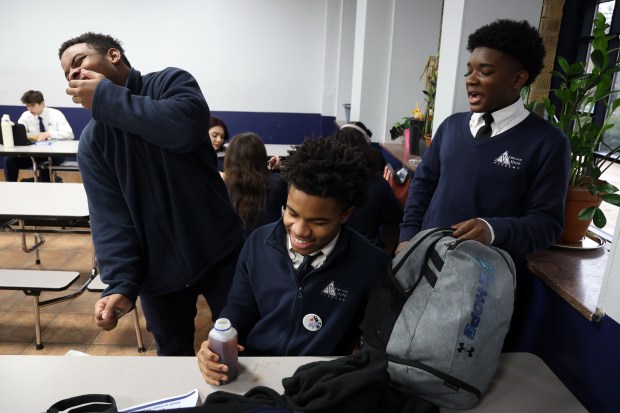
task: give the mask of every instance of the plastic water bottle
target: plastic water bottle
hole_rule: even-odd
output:
[[[3,144],[5,148],[10,148],[14,147],[14,143],[12,127],[14,124],[10,119],[9,114],[5,114],[2,116],[1,123],[2,134],[3,140]]]
[[[237,378],[238,374],[238,359],[237,336],[237,331],[232,326],[229,320],[225,318],[220,318],[215,323],[213,328],[209,334],[209,346],[210,350],[219,356],[219,362],[228,366],[228,372],[226,373],[228,377],[228,381],[223,381],[222,384],[231,382]]]

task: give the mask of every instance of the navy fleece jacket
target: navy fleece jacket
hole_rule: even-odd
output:
[[[93,98],[92,119],[82,132],[78,153],[78,161],[88,200],[93,238],[102,280],[110,285],[103,294],[121,293],[134,301],[138,294],[159,295],[180,290],[196,282],[208,273],[209,268],[227,255],[242,242],[242,223],[230,204],[225,186],[216,169],[216,157],[208,135],[210,111],[196,81],[187,71],[169,67],[163,71],[143,75],[132,69],[125,86],[119,86],[106,79],[98,84]]]
[[[386,270],[389,260],[387,253],[374,246],[361,235],[343,225],[334,249],[322,266],[315,269],[304,278],[300,285],[297,280],[296,273],[286,247],[286,232],[283,221],[279,221],[255,229],[246,242],[240,255],[234,280],[221,316],[229,318],[238,331],[240,344],[246,346],[251,354],[278,356],[321,356],[350,354],[361,335],[359,325],[362,320],[368,297],[375,282]],[[315,331],[306,328],[309,316],[317,315],[320,327]]]

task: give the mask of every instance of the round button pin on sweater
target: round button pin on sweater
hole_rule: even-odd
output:
[[[320,317],[318,315],[314,314],[308,314],[304,316],[303,320],[303,324],[306,329],[310,331],[318,331],[322,326],[322,321]]]

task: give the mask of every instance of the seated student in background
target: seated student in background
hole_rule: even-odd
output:
[[[366,126],[363,122],[359,121],[355,121],[344,124],[340,128],[340,130],[349,132],[352,131],[357,131],[360,135],[364,137],[368,144],[370,145],[371,141],[372,133]],[[385,159],[382,154],[380,150],[371,146],[370,147],[373,151],[368,153],[372,158],[372,164],[373,170],[375,170],[381,174],[383,174],[386,163]]]
[[[369,242],[362,236],[344,225],[353,209],[364,201],[367,195],[369,170],[366,166],[363,153],[335,139],[305,139],[288,158],[281,172],[290,186],[283,218],[277,222],[255,229],[246,242],[240,255],[234,280],[221,316],[228,318],[239,333],[239,342],[250,355],[289,356],[321,356],[350,354],[360,342],[360,325],[368,297],[375,282],[384,272],[390,256]],[[210,351],[208,339],[202,345],[197,357],[202,374],[207,382],[217,385],[226,380],[227,366],[219,363],[217,355]]]
[[[402,221],[403,211],[396,198],[392,189],[382,175],[383,167],[376,159],[372,153],[377,153],[383,158],[381,154],[372,148],[363,134],[356,129],[343,127],[332,138],[346,144],[358,148],[364,153],[368,168],[372,171],[368,184],[368,199],[360,206],[354,209],[346,224],[357,231],[378,247],[383,248],[389,253],[393,253],[397,245],[399,236],[399,225]]]
[[[226,148],[223,144],[229,139],[229,135],[228,128],[221,118],[215,116],[211,116],[210,119],[209,135],[212,144],[217,156],[217,165],[218,171],[222,172],[224,169],[224,160]]]
[[[21,115],[17,122],[24,125],[29,136],[36,136],[36,141],[57,140],[72,140],[74,136],[72,129],[62,112],[53,108],[49,108],[45,106],[44,97],[40,91],[29,90],[22,95],[21,102],[26,105],[28,110]],[[13,182],[17,181],[20,169],[32,169],[32,161],[30,157],[6,157],[4,165],[5,178],[7,182]],[[38,181],[46,182],[50,182],[50,174],[48,169],[42,169],[39,173]],[[52,165],[56,166],[61,164],[66,159],[63,157],[52,157]],[[48,157],[35,157],[37,163],[49,161]]]
[[[447,118],[440,126],[416,171],[409,190],[400,237],[399,251],[419,231],[430,228],[452,226],[456,238],[473,239],[487,245],[499,246],[509,252],[517,265],[523,264],[526,254],[552,245],[561,235],[570,161],[568,140],[559,130],[536,114],[530,112],[525,108],[520,96],[521,89],[533,82],[542,69],[545,50],[542,39],[537,30],[525,21],[498,20],[482,27],[469,36],[467,48],[471,53],[467,66],[465,81],[471,112],[457,113]]]
[[[250,132],[234,135],[226,151],[223,177],[233,206],[245,224],[244,238],[247,238],[254,228],[279,220],[282,215],[282,209],[286,204],[288,190],[286,181],[277,173],[269,172],[265,144],[258,135]]]

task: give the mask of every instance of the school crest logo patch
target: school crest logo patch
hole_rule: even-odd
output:
[[[335,286],[335,282],[331,280],[327,285],[321,292],[321,295],[334,299],[344,302],[347,295],[348,291]]]
[[[501,155],[494,160],[494,164],[504,167],[515,169],[520,169],[521,163],[523,162],[522,158],[519,158],[509,155],[508,151],[504,151]]]

